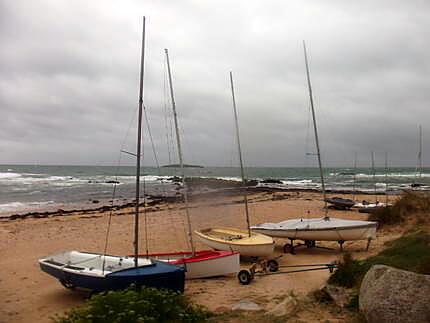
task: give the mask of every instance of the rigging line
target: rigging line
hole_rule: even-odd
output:
[[[122,150],[123,150],[131,128],[137,114],[137,108],[135,108],[131,118],[127,129],[123,139],[120,145],[120,150],[118,158],[115,172],[114,176],[115,180],[113,187],[111,199],[111,205],[109,214],[104,247],[103,258],[102,270],[104,273],[105,263],[105,259],[108,246],[108,241],[109,239],[111,222],[113,214],[113,209],[115,201],[116,193],[116,189],[118,180],[118,176],[122,158]]]
[[[116,168],[115,175],[115,180],[113,186],[111,202],[111,205],[109,214],[107,228],[105,242],[104,250],[103,255],[102,271],[104,274],[106,256],[110,231],[112,217],[113,215],[113,210],[116,193],[116,189],[118,181],[118,177],[119,169],[121,162],[121,153],[120,151]]]
[[[169,107],[171,104],[168,85],[168,73],[167,64],[166,60],[163,60],[163,70],[164,74],[163,81],[163,94],[164,116],[166,136],[166,140],[168,155],[169,165],[175,164],[175,147],[173,133],[173,117],[170,111]],[[186,228],[185,223],[183,219],[179,221],[182,225],[183,235],[181,233],[181,240],[183,237],[185,241],[185,245],[189,245],[189,242],[187,238],[188,234]],[[172,218],[172,214],[170,206],[167,199],[166,207],[167,205],[167,212],[170,218]],[[174,171],[172,175],[176,177],[178,175],[178,171],[177,166],[173,168],[169,168],[170,171]],[[167,196],[167,191],[165,187],[166,183],[162,182],[162,187],[164,195]],[[177,230],[174,230],[176,237],[179,237]],[[191,249],[191,246],[188,247]]]
[[[143,179],[143,201],[144,221],[145,241],[146,257],[148,260],[149,256],[149,252],[148,233],[148,229],[147,222],[148,224],[147,217],[147,204],[146,199],[147,201],[146,188],[146,177],[144,174]],[[142,152],[144,156],[145,154],[145,145],[143,140],[142,147]],[[142,166],[144,169],[143,160],[142,162]],[[146,112],[145,115],[146,117]]]
[[[304,58],[305,58],[306,73],[308,86],[310,103],[312,111],[313,126],[314,130],[316,147],[321,180],[322,190],[324,200],[325,218],[327,220],[329,219],[328,214],[328,208],[326,196],[325,184],[323,171],[321,158],[320,147],[318,137],[317,125],[316,120],[315,114],[313,94],[311,84],[310,76],[309,67],[306,48],[305,41],[303,41]]]
[[[148,133],[150,140],[154,157],[154,161],[155,160],[158,172],[158,175],[161,176],[161,173],[159,161],[157,155],[151,129],[148,116],[147,109],[145,105],[143,105],[145,120],[147,127]]]
[[[229,74],[230,78],[230,82],[232,101],[234,114],[235,126],[237,142],[238,154],[240,165],[242,184],[243,195],[245,207],[245,211],[247,226],[248,236],[251,237],[250,221],[249,214],[248,204],[247,189],[247,185],[245,176],[244,165],[242,157],[241,145],[240,140],[240,132],[238,120],[238,115],[237,111],[235,95],[233,77],[231,70]]]
[[[187,220],[189,241],[191,247],[192,255],[195,256],[195,248],[193,240],[191,222],[190,218],[190,214],[188,206],[188,194],[186,182],[185,178],[185,174],[181,144],[180,134],[176,109],[176,105],[174,95],[170,65],[169,57],[168,53],[168,49],[165,49],[166,60],[168,72],[170,93],[172,109],[175,125],[176,138],[178,155],[181,171],[182,182],[183,190],[184,191],[183,196],[185,204],[185,211]]]

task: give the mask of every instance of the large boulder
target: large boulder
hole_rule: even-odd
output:
[[[374,265],[366,274],[362,282],[359,297],[359,306],[367,321],[371,323],[376,322],[380,323],[389,322],[430,322],[430,276],[415,273],[383,265]]]

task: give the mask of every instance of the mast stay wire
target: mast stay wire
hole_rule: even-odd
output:
[[[137,106],[134,110],[124,137],[120,145],[120,149],[116,166],[114,177],[115,179],[113,184],[110,209],[106,231],[106,235],[105,239],[103,257],[102,270],[104,273],[105,264],[105,260],[107,251],[110,232],[111,223],[113,214],[113,210],[115,202],[116,190],[118,179],[119,169],[121,164],[123,149],[131,128],[136,118],[138,109]]]

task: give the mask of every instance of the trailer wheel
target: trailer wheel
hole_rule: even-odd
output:
[[[288,253],[295,254],[294,249],[292,245],[293,244],[286,243],[283,247],[283,249],[284,253]]]
[[[267,266],[270,272],[277,272],[279,269],[279,264],[276,260],[272,259],[267,261]]]
[[[237,276],[240,283],[240,284],[245,285],[249,285],[253,278],[251,274],[248,270],[241,270],[238,274]]]
[[[316,246],[316,244],[315,240],[305,240],[305,244],[307,248],[312,248]]]

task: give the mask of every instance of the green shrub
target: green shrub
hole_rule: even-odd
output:
[[[329,278],[328,282],[331,284],[342,286],[349,288],[353,287],[357,284],[357,280],[362,274],[365,269],[366,265],[358,260],[353,259],[350,253],[346,253],[343,257],[343,261],[339,264],[335,272]]]
[[[328,281],[329,283],[350,288],[359,286],[364,276],[371,266],[378,264],[382,264],[419,273],[426,274],[430,274],[430,234],[423,232],[416,233],[407,235],[388,243],[388,247],[377,255],[363,260],[353,260],[350,254],[345,254],[343,261],[338,267],[336,271],[331,275]]]
[[[349,302],[345,307],[350,310],[353,311],[358,311],[359,309],[359,296],[358,294],[354,294],[351,298]]]
[[[142,289],[131,289],[120,291],[111,291],[106,293],[93,296],[84,306],[73,309],[64,316],[55,318],[54,321],[58,323],[87,323],[98,322],[102,323],[109,322],[123,323],[146,322],[201,322],[206,320],[211,314],[200,306],[192,304],[184,295],[169,291],[150,288],[144,288]]]

